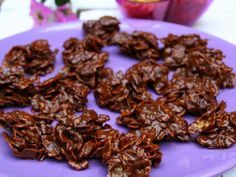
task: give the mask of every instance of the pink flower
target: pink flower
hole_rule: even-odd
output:
[[[34,22],[34,26],[37,27],[45,25],[56,22],[64,22],[71,21],[79,19],[78,18],[72,11],[69,5],[68,4],[66,5],[60,6],[55,10],[53,10],[47,7],[43,4],[35,0],[31,0],[30,13],[30,14],[33,18]]]
[[[30,13],[30,14],[33,18],[34,22],[34,26],[36,27],[44,25],[51,23],[55,21],[55,18],[53,10],[45,6],[41,3],[40,3],[35,0],[31,0]]]
[[[79,18],[75,15],[77,14],[74,14],[69,6],[70,5],[62,5],[64,6],[59,6],[57,10],[55,12],[55,17],[57,20],[57,22],[64,22],[76,20]]]

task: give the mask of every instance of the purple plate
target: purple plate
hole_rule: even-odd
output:
[[[209,150],[201,147],[193,143],[164,143],[160,145],[163,153],[163,160],[158,168],[153,168],[150,177],[212,177],[221,174],[232,167],[236,166],[236,145],[226,150]],[[15,158],[7,145],[0,135],[0,177],[63,177],[67,176],[72,177],[103,177],[107,175],[106,167],[99,162],[94,160],[90,161],[90,167],[86,170],[78,172],[73,170],[64,162],[59,162],[52,160],[46,160],[41,162],[34,160],[23,160]],[[174,24],[154,21],[142,20],[122,20],[121,29],[130,33],[134,30],[141,30],[155,33],[159,37],[163,37],[170,33],[178,34],[197,33],[203,37],[209,39],[209,47],[217,48],[222,50],[226,56],[225,63],[232,67],[236,70],[236,47],[233,45],[225,41],[205,33],[186,27]],[[81,22],[74,23],[71,23],[53,26],[45,28],[36,29],[13,36],[3,40],[0,43],[0,59],[4,58],[4,54],[14,45],[19,44],[25,44],[37,39],[48,39],[52,48],[59,48],[62,52],[62,45],[64,41],[70,37],[82,37]],[[112,67],[115,71],[122,70],[124,71],[138,61],[136,60],[128,58],[120,54],[117,48],[113,47],[107,47],[104,49],[110,53],[110,58],[106,66]],[[226,89],[221,91],[218,100],[225,100],[227,103],[227,111],[236,111],[236,89]],[[94,109],[99,113],[107,114],[111,116],[112,120],[109,122],[112,126],[122,131],[125,131],[125,129],[115,124],[115,119],[119,114],[111,112],[106,109],[102,109],[96,106],[92,93],[91,95],[90,93],[88,107],[90,109]],[[56,74],[62,66],[61,54],[58,53],[55,72],[41,79],[43,80]]]

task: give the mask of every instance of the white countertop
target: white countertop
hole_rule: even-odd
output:
[[[230,42],[236,45],[236,0],[214,0],[213,4],[209,9],[193,27],[194,28],[203,31],[221,38]],[[30,0],[5,0],[2,6],[0,13],[0,39],[31,29],[33,26],[33,22],[29,14],[29,10]],[[86,9],[88,8],[92,10],[82,12],[80,18],[81,20],[94,19],[104,15],[112,15],[118,17],[123,17],[119,10],[116,9],[116,4],[114,0],[83,0],[85,1],[72,0],[73,3],[77,2],[75,6]],[[225,174],[224,177],[236,177],[236,167]]]

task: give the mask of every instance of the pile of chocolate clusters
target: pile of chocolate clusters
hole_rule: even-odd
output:
[[[62,55],[65,66],[57,75],[43,82],[39,81],[39,76],[43,76],[53,71],[57,50],[51,50],[47,40],[38,40],[24,46],[15,46],[6,54],[0,70],[0,107],[5,108],[13,106],[31,106],[32,114],[18,110],[8,112],[0,111],[0,126],[7,131],[2,134],[15,156],[21,158],[42,160],[46,158],[52,158],[58,160],[66,160],[71,167],[77,170],[87,169],[89,159],[99,159],[108,167],[108,177],[148,177],[152,166],[157,167],[161,161],[162,157],[159,146],[160,141],[194,141],[207,148],[227,148],[236,143],[236,112],[226,112],[226,105],[224,101],[218,103],[216,98],[221,88],[234,88],[236,76],[231,68],[224,63],[224,55],[221,50],[212,49],[207,47],[207,41],[196,34],[178,36],[170,33],[166,38],[159,39],[153,34],[147,32],[135,31],[131,34],[120,31],[119,22],[116,18],[105,16],[96,21],[88,21],[83,24],[84,39],[71,38],[65,41]],[[110,45],[117,46],[123,54],[139,60],[137,64],[133,65],[124,73],[120,72],[114,73],[112,69],[105,66],[110,53],[102,51],[103,47]],[[86,109],[87,95],[93,90],[98,105],[120,113],[116,120],[118,124],[125,126],[131,130],[127,133],[121,133],[113,128],[106,122],[110,119],[108,115],[98,114],[94,111]],[[191,125],[182,117],[187,114],[197,116]],[[154,100],[148,89],[152,89],[159,95],[158,99]],[[170,81],[167,76],[170,72],[174,73]],[[163,48],[159,47],[158,43],[163,43]],[[83,112],[78,116],[77,112]]]

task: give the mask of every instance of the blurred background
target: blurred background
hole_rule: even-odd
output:
[[[134,16],[138,14],[131,13],[137,11],[146,12],[148,13],[141,13],[141,18],[155,18],[160,19],[163,13],[160,9],[165,9],[165,3],[170,1],[183,2],[196,2],[191,4],[183,5],[174,4],[174,6],[178,6],[183,9],[176,9],[182,11],[182,15],[178,15],[176,20],[182,21],[184,17],[190,17],[190,21],[195,18],[191,14],[195,9],[197,16],[207,4],[213,1],[211,5],[195,24],[191,24],[193,28],[201,30],[217,36],[235,44],[236,44],[236,40],[235,25],[233,25],[236,21],[236,0],[191,0],[193,1],[185,0],[163,0],[157,8],[153,10],[153,3],[149,3],[150,7],[146,9],[139,5],[131,5],[124,2],[128,0],[116,0],[122,4],[120,5],[114,0],[71,0],[70,8],[73,13],[78,13],[80,20],[94,19],[104,15],[112,15],[121,18],[126,17],[127,13],[124,13],[124,9]],[[59,14],[60,18],[56,20],[50,17],[50,12],[46,11],[49,9],[53,11],[58,9],[54,0],[48,0],[42,5],[48,9],[41,8],[39,1],[33,0],[0,0],[0,4],[3,1],[0,14],[0,24],[1,26],[0,39],[32,28],[39,25],[33,19],[29,14],[33,15],[39,12],[44,12],[49,15],[48,21],[42,21],[42,25],[46,25],[55,21],[63,22],[72,20],[74,19],[73,15],[66,18]],[[71,13],[63,9],[61,11],[65,14],[69,14]],[[150,15],[149,11],[153,11],[154,15]],[[138,1],[152,1],[150,0],[135,0]],[[67,0],[57,0],[62,2]],[[171,11],[173,16],[175,12]],[[39,14],[37,18],[41,18]],[[187,8],[189,10],[182,10]]]
[[[105,15],[111,15],[120,19],[128,17],[137,18],[141,18],[167,21],[189,26],[195,29],[203,31],[221,38],[230,42],[236,45],[236,25],[233,24],[236,22],[236,0],[158,0],[89,0],[20,0],[0,0],[0,39],[34,28],[45,26],[55,23],[62,23],[70,21],[96,19]],[[222,176],[225,177],[236,177],[236,168],[234,168]]]

